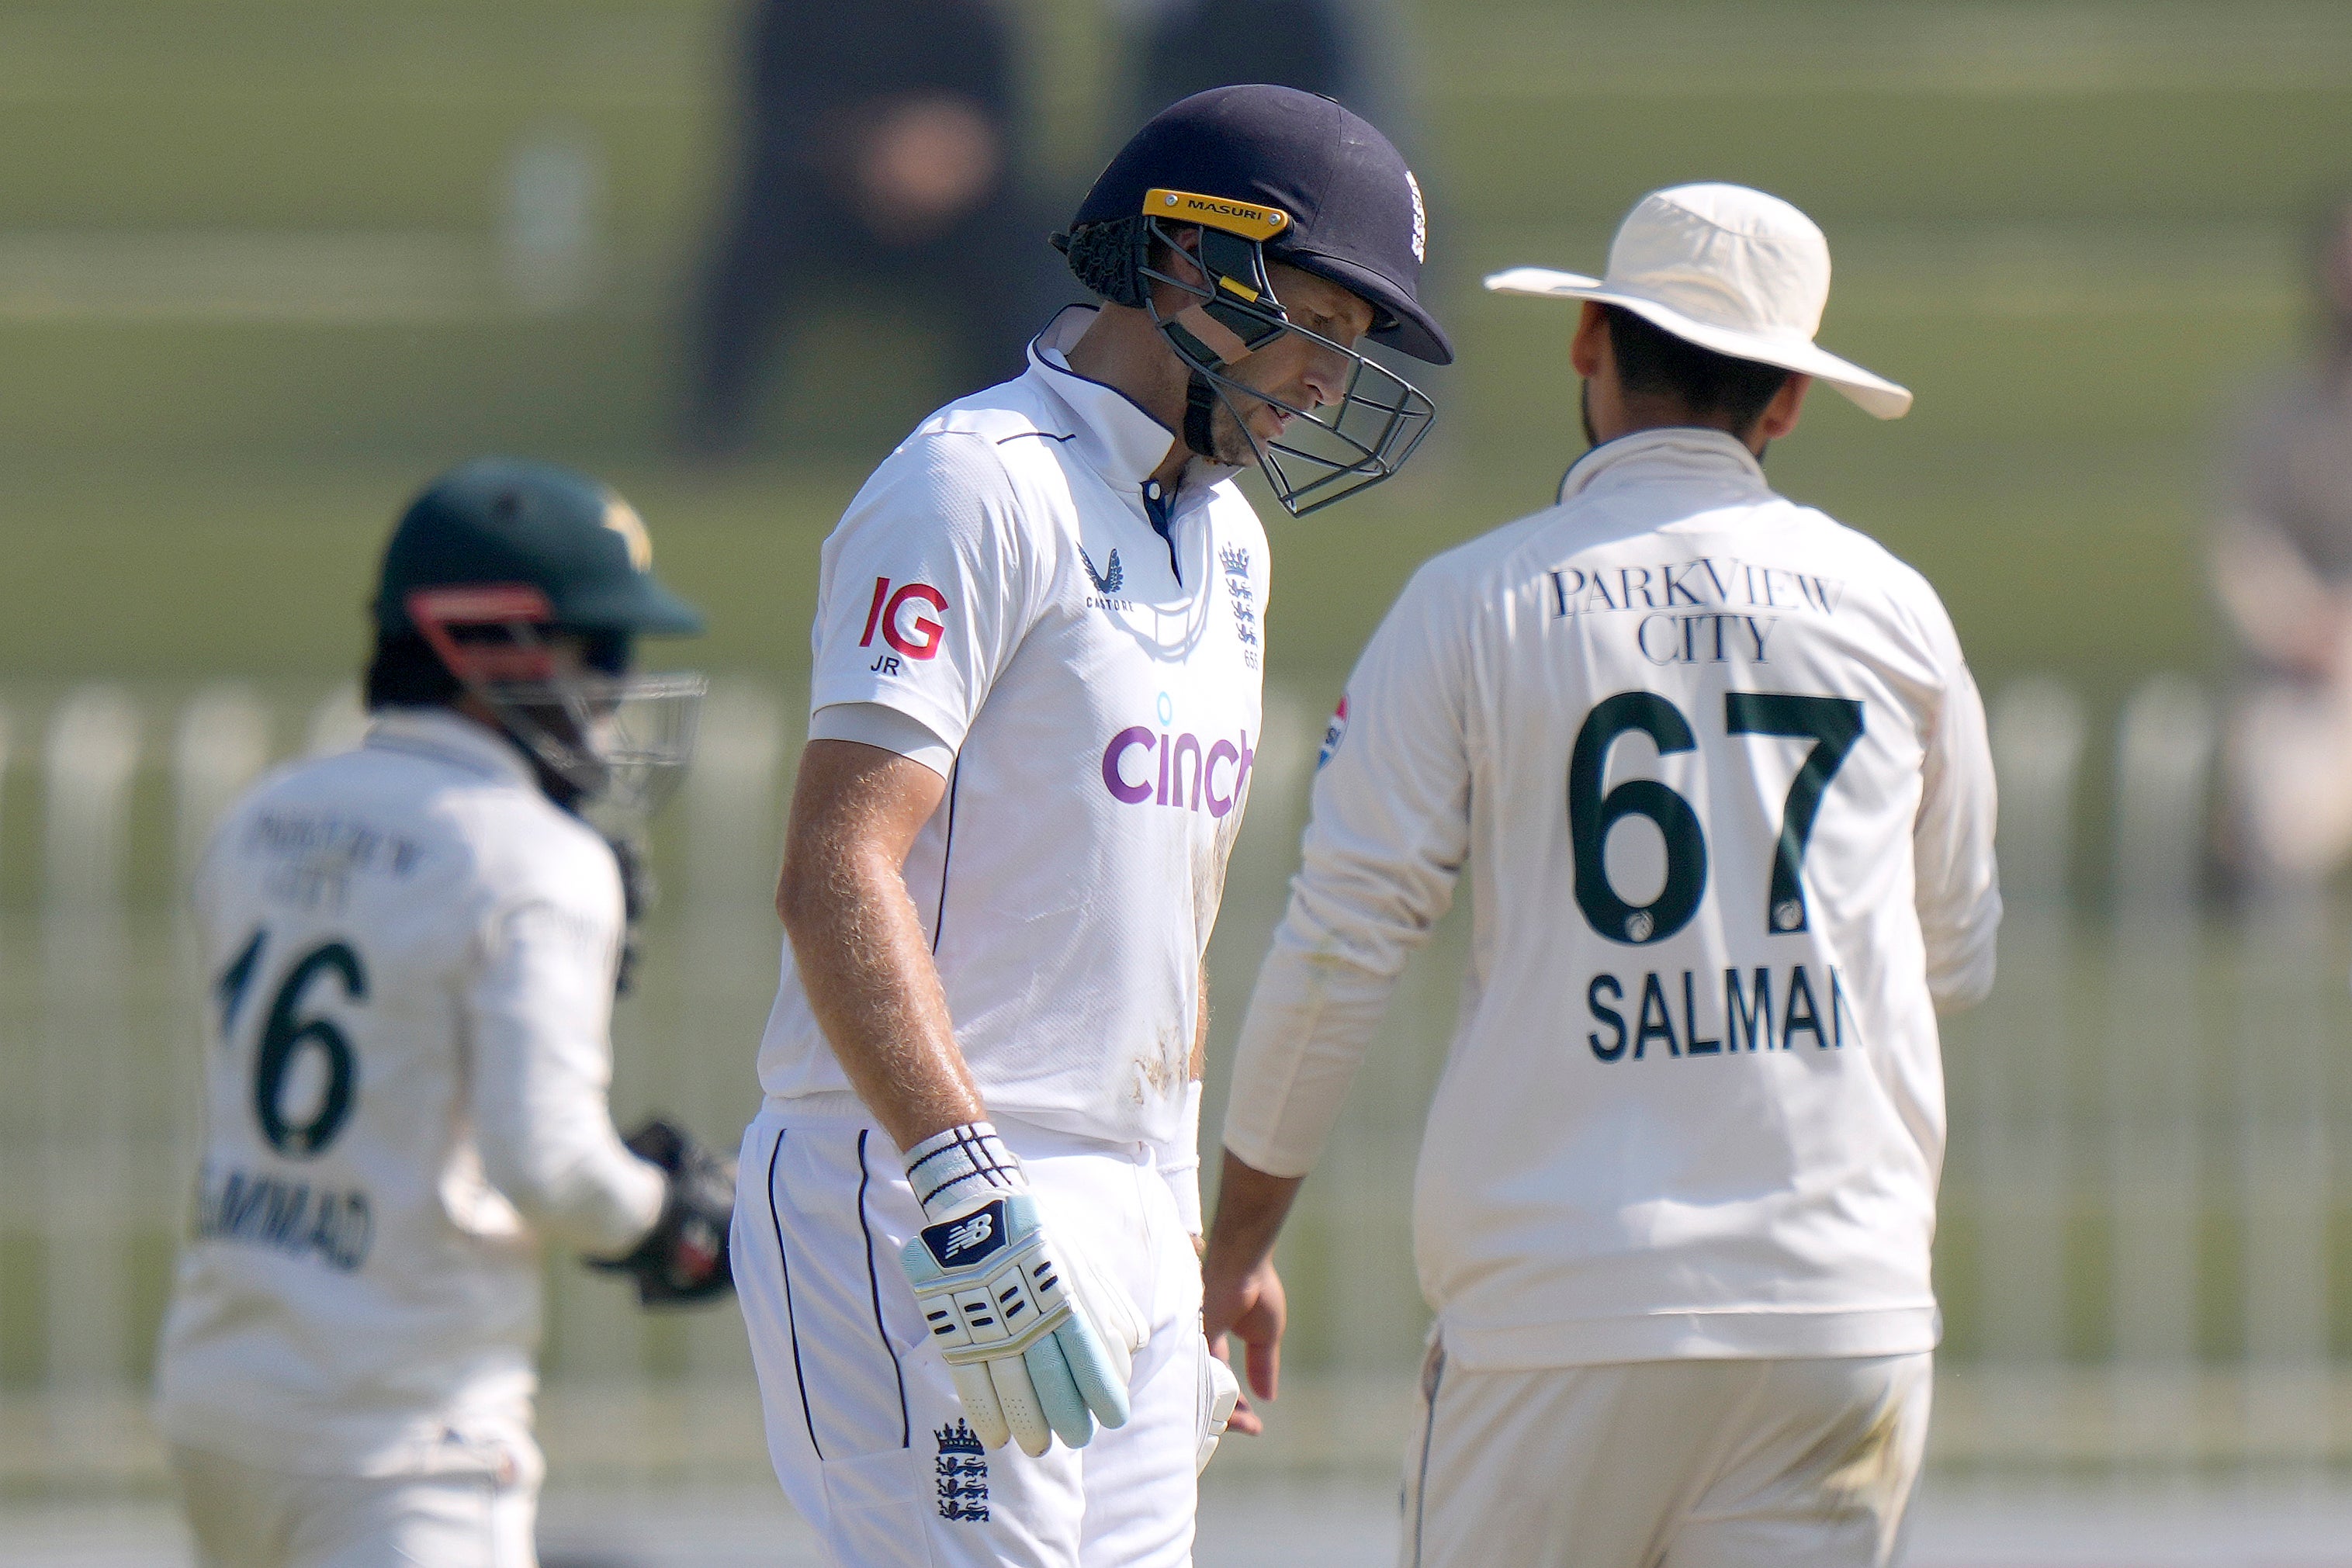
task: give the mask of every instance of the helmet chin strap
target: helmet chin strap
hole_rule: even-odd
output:
[[[1212,462],[1220,461],[1213,444],[1213,418],[1218,393],[1207,376],[1195,367],[1191,372],[1188,382],[1185,411],[1181,434],[1186,446],[1194,454]]]

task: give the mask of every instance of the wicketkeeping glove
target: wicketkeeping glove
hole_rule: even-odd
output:
[[[1022,1169],[988,1123],[961,1124],[925,1140],[908,1155],[909,1180],[929,1222],[902,1250],[901,1260],[935,1344],[947,1362],[971,1427],[986,1448],[999,1448],[1010,1435],[1032,1457],[1044,1454],[1056,1437],[1074,1448],[1090,1442],[1097,1422],[1116,1429],[1128,1420],[1132,1356],[1145,1343],[1145,1325],[1125,1293],[1099,1278],[1081,1256],[1056,1243],[1042,1220]]]
[[[633,1153],[665,1170],[669,1185],[661,1216],[645,1239],[629,1255],[614,1260],[588,1260],[590,1268],[635,1275],[640,1304],[650,1308],[691,1304],[733,1291],[730,1243],[734,1195],[733,1166],[696,1146],[681,1130],[658,1118],[645,1124],[625,1141]]]

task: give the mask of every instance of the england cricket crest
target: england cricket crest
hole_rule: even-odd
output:
[[[1233,614],[1236,640],[1242,646],[1244,664],[1251,669],[1259,668],[1259,622],[1250,575],[1251,552],[1244,546],[1224,546],[1218,551]]]
[[[938,1457],[935,1462],[935,1486],[939,1516],[946,1521],[984,1522],[990,1519],[987,1462],[984,1449],[965,1421],[960,1417],[952,1426],[937,1429]]]

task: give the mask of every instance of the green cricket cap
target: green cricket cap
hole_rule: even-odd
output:
[[[551,464],[490,456],[466,463],[432,481],[408,506],[387,544],[373,612],[380,635],[415,632],[406,602],[418,589],[526,583],[546,596],[554,626],[567,630],[657,635],[698,635],[706,627],[702,613],[653,576],[651,539],[636,512],[619,495],[589,476]]]

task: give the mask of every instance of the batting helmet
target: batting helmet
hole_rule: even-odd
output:
[[[633,675],[626,673],[635,635],[698,635],[703,616],[653,576],[651,539],[636,513],[615,493],[583,474],[537,462],[485,457],[436,478],[406,508],[386,548],[372,610],[381,644],[419,637],[458,685],[492,708],[509,735],[536,758],[551,792],[566,804],[630,815],[651,811],[687,762],[705,682],[697,674]],[[562,670],[548,639],[567,633],[585,640],[585,672]]]
[[[1111,303],[1146,309],[1192,372],[1182,436],[1191,450],[1211,458],[1210,417],[1217,401],[1237,395],[1272,404],[1292,417],[1282,440],[1261,442],[1237,415],[1281,504],[1297,517],[1393,475],[1428,433],[1435,407],[1418,389],[1380,363],[1290,321],[1266,275],[1267,260],[1283,262],[1337,284],[1373,307],[1371,340],[1431,363],[1451,363],[1452,345],[1416,292],[1426,248],[1427,215],[1418,183],[1397,150],[1373,127],[1335,101],[1286,87],[1250,85],[1214,89],[1171,104],[1143,127],[1098,177],[1066,235],[1054,236],[1082,284]],[[1230,366],[1289,331],[1347,355],[1351,366],[1343,397],[1325,409],[1300,408],[1229,378]],[[1198,234],[1189,252],[1202,276],[1179,278],[1153,263],[1156,244],[1181,250],[1176,232],[1188,227]],[[1166,316],[1154,297],[1154,282],[1191,294],[1194,303]]]

